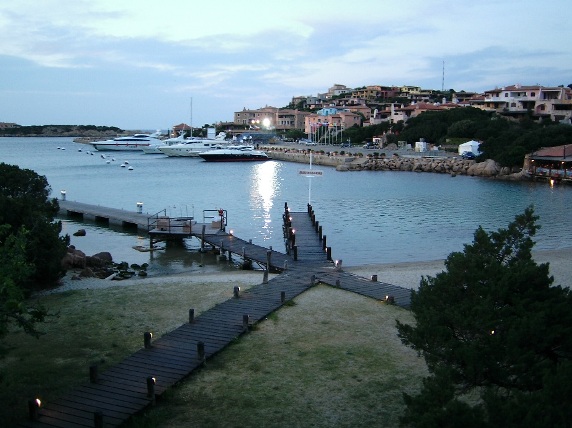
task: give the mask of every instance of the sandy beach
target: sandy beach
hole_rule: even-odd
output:
[[[41,294],[47,294],[67,291],[77,289],[95,289],[113,287],[125,287],[137,285],[184,283],[209,283],[243,285],[253,285],[260,284],[263,280],[263,271],[253,271],[237,270],[231,272],[195,273],[137,278],[119,281],[91,278],[84,278],[80,280],[72,280],[73,272],[69,272],[62,280],[62,285],[49,291],[45,291]],[[433,276],[444,270],[444,260],[435,260],[433,261],[375,264],[356,266],[344,266],[342,270],[367,278],[377,274],[378,281],[417,290],[422,276]],[[550,263],[550,273],[554,278],[554,284],[572,288],[572,247],[560,250],[540,251],[532,253],[537,263]],[[269,279],[276,275],[270,274]]]
[[[417,289],[422,276],[434,276],[445,269],[444,260],[434,260],[435,261],[397,263],[369,265],[343,268],[345,271],[369,278],[373,275],[377,275],[379,281],[413,289]],[[554,278],[554,285],[561,285],[572,289],[572,247],[560,250],[540,251],[533,251],[533,257],[537,263],[549,263],[550,273]]]

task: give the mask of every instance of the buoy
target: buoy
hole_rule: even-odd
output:
[[[129,164],[129,162],[128,161],[124,161],[125,164]]]
[[[123,167],[127,166],[123,163],[119,166]]]
[[[130,167],[127,169],[132,170],[135,169],[131,166],[128,166]]]

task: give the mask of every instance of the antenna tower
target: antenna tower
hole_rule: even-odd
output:
[[[445,67],[445,62],[443,59],[442,68],[442,92],[444,92],[444,83]]]

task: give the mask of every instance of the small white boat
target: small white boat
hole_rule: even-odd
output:
[[[253,146],[247,145],[236,145],[210,150],[205,152],[199,153],[199,157],[209,162],[250,161],[263,161],[271,159],[266,153],[260,150],[256,150]]]
[[[146,147],[153,143],[158,143],[162,140],[158,139],[161,135],[160,130],[152,134],[135,134],[131,136],[117,137],[115,139],[88,143],[99,151],[141,151],[143,147]]]

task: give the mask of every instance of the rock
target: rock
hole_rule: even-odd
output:
[[[80,277],[86,278],[90,278],[95,277],[95,275],[92,269],[88,267],[87,267],[83,269],[82,270],[79,274]]]
[[[67,269],[78,268],[84,268],[86,265],[86,258],[85,254],[81,251],[76,249],[72,246],[69,246],[67,252],[64,256],[61,262],[62,267],[67,270]]]
[[[86,230],[84,229],[80,229],[74,233],[73,232],[73,236],[86,236]]]
[[[495,161],[491,159],[487,159],[486,161],[478,163],[474,163],[468,168],[467,173],[469,175],[474,176],[493,177],[499,175],[501,170],[500,165],[495,162]]]
[[[61,261],[61,265],[63,269],[67,270],[73,268],[73,255],[69,252],[65,254]]]
[[[109,265],[112,264],[112,257],[110,253],[106,252],[101,252],[86,258],[87,265],[91,267],[101,268]]]

